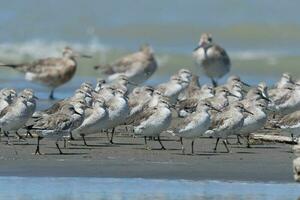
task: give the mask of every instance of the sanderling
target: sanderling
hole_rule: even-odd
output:
[[[168,82],[164,83],[161,84],[156,87],[156,90],[159,90],[162,94],[162,95],[170,98],[170,103],[173,104],[177,102],[178,95],[188,86],[189,81],[185,80],[183,80],[180,76],[176,75],[173,75]]]
[[[0,127],[4,134],[8,137],[10,131],[14,131],[19,137],[19,135],[17,131],[24,126],[29,119],[33,114],[36,108],[36,101],[37,97],[35,97],[33,91],[29,89],[26,89],[21,92],[20,93],[14,102],[3,109],[0,115]]]
[[[199,43],[197,48],[195,48],[193,52],[193,56],[196,62],[196,64],[203,68],[204,72],[211,80],[214,87],[217,86],[217,80],[215,79],[218,79],[222,77],[229,72],[231,63],[228,55],[224,49],[218,45],[214,43],[213,43],[211,34],[205,33],[201,35]]]
[[[160,137],[161,132],[164,131],[170,126],[172,118],[172,113],[170,109],[170,105],[168,100],[165,98],[160,98],[158,104],[153,108],[148,109],[142,112],[136,119],[136,120],[133,124],[134,134],[137,136],[144,136],[145,141],[146,149],[151,149],[147,144],[147,137],[157,137],[162,149],[165,150],[165,148],[161,142]]]
[[[106,110],[106,106],[104,100],[105,99],[100,98],[93,100],[93,104],[91,108],[86,109],[84,115],[84,119],[80,126],[73,130],[72,133],[73,136],[81,137],[83,140],[85,145],[87,146],[87,144],[85,138],[86,135],[96,133],[103,129],[107,127],[108,117],[108,111]]]
[[[216,109],[211,106],[208,102],[204,101],[201,101],[197,106],[196,111],[187,117],[180,121],[179,122],[174,129],[166,131],[179,137],[181,142],[182,148],[182,152],[184,155],[184,150],[183,139],[192,139],[191,148],[191,152],[193,155],[194,151],[194,140],[197,138],[201,137],[210,126],[211,124],[211,119],[209,111],[209,109]]]
[[[91,56],[82,55],[73,51],[70,47],[65,47],[63,52],[63,56],[60,58],[47,58],[38,60],[32,63],[14,64],[0,64],[2,66],[10,67],[25,74],[25,78],[26,80],[38,82],[50,88],[51,90],[49,97],[50,99],[54,99],[54,90],[58,87],[64,84],[70,80],[74,75],[76,71],[77,65],[75,58],[80,56],[89,58]]]
[[[112,129],[111,136],[111,137],[109,140],[110,143],[113,144],[113,137],[115,130],[115,128],[116,126],[124,124],[129,114],[129,108],[127,98],[124,91],[120,89],[116,89],[115,91],[114,89],[114,95],[109,101],[105,102],[107,106],[108,115],[109,119],[108,118],[106,129]]]
[[[68,137],[73,129],[75,129],[74,125],[75,121],[79,118],[83,118],[84,116],[84,110],[79,109],[79,110],[74,107],[76,106],[70,105],[66,105],[59,111],[53,114],[43,117],[39,118],[33,125],[27,127],[27,129],[31,131],[31,130],[35,131],[38,135],[37,140],[37,147],[35,153],[36,154],[41,154],[40,151],[39,144],[40,146],[40,140],[44,138],[56,139],[56,146],[59,151],[60,154],[63,154],[59,146],[58,141],[63,139],[64,137]]]
[[[252,102],[252,105],[245,107],[245,108],[253,114],[246,114],[242,127],[236,134],[241,136],[246,137],[247,141],[247,147],[250,148],[249,138],[251,133],[253,133],[264,127],[265,124],[267,120],[267,115],[266,111],[267,109],[267,105],[266,101],[262,99],[263,100],[260,100]]]
[[[230,152],[226,142],[228,136],[233,134],[235,133],[242,128],[244,122],[245,114],[245,113],[249,113],[252,114],[252,113],[245,109],[243,105],[244,104],[238,103],[240,102],[235,102],[227,108],[222,112],[216,115],[212,118],[212,124],[210,130],[206,131],[205,134],[211,136],[215,138],[217,138],[216,144],[214,148],[215,153],[216,152],[218,143],[221,138],[223,139],[223,143],[225,146],[228,153]]]

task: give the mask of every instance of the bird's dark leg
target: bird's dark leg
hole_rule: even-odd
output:
[[[57,149],[58,149],[60,154],[64,154],[63,153],[60,148],[58,143],[58,139],[55,144],[56,144]]]
[[[213,87],[217,87],[218,86],[217,81],[212,78],[211,79]]]
[[[151,148],[152,147],[148,146],[147,141],[147,137],[145,135],[144,137],[145,149],[147,150],[151,150]]]
[[[194,139],[191,143],[191,154],[194,154]]]
[[[225,140],[223,140],[223,143],[227,151],[228,154],[230,151]]]
[[[110,142],[109,132],[107,128],[106,130],[106,134],[109,144]]]
[[[85,146],[88,146],[87,142],[86,144],[85,135],[84,134],[80,134],[84,143]]]
[[[29,135],[32,139],[33,137],[33,136],[30,131],[27,131],[26,134],[25,138],[29,137],[27,136]]]
[[[180,141],[181,145],[182,154],[185,154],[185,151],[183,143],[183,139],[184,138],[180,137]]]
[[[54,100],[55,99],[54,96],[54,90],[56,89],[51,89],[49,97],[50,100]]]
[[[70,132],[70,140],[74,141],[75,139],[73,136],[72,132]]]
[[[62,139],[64,140],[64,148],[68,147],[67,146],[67,139],[66,138]]]
[[[217,138],[214,149],[213,149],[215,153],[217,150],[217,146],[219,142],[220,138]]]
[[[114,144],[113,139],[113,138],[115,131],[115,126],[112,130],[111,135],[110,141],[109,139],[110,144]]]
[[[20,143],[20,140],[24,140],[23,136],[21,136],[18,132],[17,130],[15,133],[18,137]]]
[[[240,140],[241,136],[239,135],[237,135],[237,144],[242,145],[242,142]]]
[[[163,145],[161,141],[159,135],[158,137],[158,142],[159,142],[161,146],[161,150],[166,150],[166,149]]]
[[[251,148],[250,143],[250,137],[249,134],[246,138],[247,142],[247,148]]]
[[[40,140],[43,138],[39,136],[38,135],[37,142],[37,147],[35,153],[35,155],[38,155],[36,154],[41,155],[40,150],[40,146],[39,148],[40,142]]]
[[[3,131],[4,134],[7,138],[7,143],[8,145],[12,143],[10,143],[9,132],[7,131]]]

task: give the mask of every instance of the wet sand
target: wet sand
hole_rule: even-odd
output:
[[[221,143],[217,153],[213,153],[214,139],[205,138],[196,140],[195,147],[195,155],[190,155],[190,141],[184,140],[187,155],[182,155],[180,144],[175,137],[171,137],[167,135],[163,135],[162,140],[167,150],[159,150],[160,146],[157,141],[148,141],[153,150],[145,150],[143,138],[133,138],[127,135],[119,135],[114,138],[115,144],[107,144],[107,139],[105,133],[88,136],[87,139],[89,146],[84,146],[81,140],[75,141],[71,141],[66,149],[62,148],[64,155],[59,155],[54,141],[46,139],[41,140],[41,152],[46,155],[32,155],[36,147],[36,139],[30,139],[20,142],[16,139],[12,138],[13,145],[5,145],[6,138],[3,138],[0,146],[0,176],[45,176],[80,177],[84,176],[91,177],[112,177],[170,179],[211,180],[219,180],[260,181],[293,182],[292,163],[294,156],[291,152],[291,146],[280,144],[261,144],[253,145],[253,148],[245,148],[245,145],[230,145],[232,153],[225,153],[225,148]],[[59,144],[63,148],[63,141]],[[234,138],[229,141],[236,142]]]

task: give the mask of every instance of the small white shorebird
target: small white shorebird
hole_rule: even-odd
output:
[[[105,65],[98,65],[93,68],[103,70],[106,75],[109,75],[107,79],[110,82],[116,79],[120,75],[124,75],[128,77],[130,81],[131,81],[137,84],[143,83],[145,81],[156,71],[157,67],[157,63],[155,58],[154,55],[153,49],[148,45],[143,45],[138,52],[125,56],[119,59],[111,64]]]
[[[195,48],[193,52],[193,56],[197,65],[201,67],[204,71],[204,72],[211,80],[214,87],[217,86],[217,80],[215,79],[218,79],[222,77],[230,71],[231,62],[229,57],[225,50],[217,44],[213,43],[212,39],[212,35],[207,33],[203,33],[200,38],[199,42],[198,47]]]
[[[65,47],[61,58],[47,58],[38,60],[32,63],[12,64],[0,64],[0,66],[10,67],[16,70],[25,74],[25,79],[31,81],[38,82],[50,88],[51,90],[49,97],[50,99],[54,99],[54,90],[58,87],[62,85],[71,80],[74,75],[76,71],[77,66],[76,57],[82,56],[80,57],[90,58],[90,56],[80,54],[74,51],[69,47]]]
[[[59,146],[58,141],[64,139],[64,138],[69,136],[72,130],[76,128],[81,125],[77,122],[79,121],[83,122],[84,115],[84,111],[81,106],[66,105],[62,107],[62,109],[55,113],[42,117],[35,121],[36,122],[32,125],[27,127],[27,130],[31,131],[35,131],[38,135],[37,142],[37,147],[35,153],[40,155],[40,147],[39,149],[40,141],[44,138],[55,139],[56,141],[56,146],[59,151],[60,154],[63,154]]]
[[[292,139],[299,138],[300,136],[300,110],[296,111],[287,115],[286,115],[282,118],[276,123],[275,127],[280,129],[282,132],[286,132],[290,134],[292,138]]]
[[[297,82],[293,87],[290,87],[286,86],[277,90],[278,94],[277,92],[275,96],[270,96],[271,99],[273,103],[268,106],[278,114],[283,115],[284,115],[288,114],[300,109],[300,83]]]
[[[217,138],[217,140],[214,148],[214,152],[216,152],[218,143],[221,138],[223,139],[223,143],[228,153],[230,152],[229,148],[227,147],[227,143],[226,141],[229,135],[232,135],[242,128],[244,122],[245,114],[245,113],[254,114],[244,108],[243,104],[242,104],[238,102],[234,102],[233,104],[229,106],[226,110],[216,115],[212,118],[212,124],[210,130],[206,131],[205,134],[212,137]]]
[[[115,131],[115,127],[117,127],[119,125],[123,125],[125,122],[129,114],[130,110],[129,111],[128,101],[124,91],[120,89],[115,89],[114,91],[114,95],[109,101],[105,102],[106,106],[107,104],[108,118],[106,129],[112,129],[111,135],[111,139],[110,137],[109,141],[112,145],[113,143],[113,136]],[[108,136],[108,131],[107,134]]]
[[[275,84],[275,88],[280,89],[280,88],[284,88],[286,86],[290,86],[295,84],[295,83],[291,75],[292,74],[287,73],[283,73],[279,81]]]
[[[0,90],[0,114],[2,110],[6,107],[12,103],[13,103],[14,100],[17,95],[16,91],[12,89],[5,88]]]
[[[106,110],[106,106],[104,100],[105,99],[99,98],[94,100],[92,107],[85,110],[84,119],[84,120],[80,126],[72,131],[72,135],[75,137],[79,137],[80,136],[83,140],[85,145],[87,146],[86,139],[85,141],[85,136],[89,134],[94,134],[107,127],[108,119],[108,111]]]
[[[199,82],[199,77],[196,75],[192,75],[190,79],[190,83],[189,84],[183,92],[178,96],[178,100],[181,101],[185,100],[189,98],[194,98],[202,95],[198,95],[198,93],[201,93],[201,86]]]
[[[183,138],[186,139],[190,139],[192,140],[191,145],[191,152],[193,155],[194,151],[194,140],[202,136],[207,131],[211,124],[211,117],[209,112],[209,108],[214,110],[219,111],[213,107],[207,102],[205,101],[201,101],[197,106],[196,111],[187,117],[185,118],[176,125],[175,129],[169,130],[167,132],[177,136],[181,138],[180,139],[183,155],[185,151],[183,143]]]
[[[160,91],[162,94],[162,95],[167,97],[170,98],[170,103],[173,104],[177,102],[177,99],[179,95],[188,85],[189,81],[187,80],[185,80],[180,76],[176,74],[176,75],[171,76],[169,81],[165,83],[159,84],[156,88],[156,90]]]
[[[154,89],[152,87],[146,86],[141,86],[143,87],[138,87],[133,90],[128,96],[128,104],[130,109],[130,113],[129,116],[133,116],[134,114],[139,112],[149,103],[152,98],[153,93]]]
[[[253,114],[246,114],[242,127],[236,134],[241,136],[246,137],[247,143],[247,147],[250,148],[249,137],[250,139],[250,134],[255,132],[264,127],[265,124],[267,120],[267,115],[266,111],[268,108],[267,109],[267,104],[265,100],[262,99],[257,101],[252,102],[252,105],[245,107],[245,108]]]
[[[44,110],[40,111],[36,111],[33,115],[34,118],[38,118],[42,116],[52,114],[59,111],[63,106],[71,104],[72,105],[76,102],[80,101],[84,101],[84,104],[88,105],[88,102],[85,100],[92,98],[91,94],[88,92],[82,89],[76,89],[74,95],[65,99],[60,100],[55,103],[50,107]]]
[[[35,97],[33,91],[30,89],[26,89],[21,92],[13,103],[9,105],[1,111],[0,116],[0,127],[4,134],[8,137],[9,133],[9,132],[13,131],[14,132],[20,137],[17,131],[25,125],[34,112],[36,108],[36,101],[37,97]]]
[[[137,117],[135,122],[133,123],[134,135],[139,136],[143,136],[145,140],[146,149],[151,149],[147,144],[147,137],[157,137],[160,144],[162,150],[166,150],[162,143],[160,139],[160,134],[164,131],[170,126],[172,118],[172,113],[170,109],[170,104],[167,98],[160,98],[157,105],[144,111]]]
[[[238,97],[233,94],[224,86],[221,86],[216,88],[216,92],[214,96],[209,98],[205,98],[205,100],[209,102],[212,106],[219,110],[221,110],[228,106],[229,104],[228,96]],[[187,113],[189,113],[194,112],[196,107],[201,99],[199,100],[194,98],[190,98],[180,102],[178,102],[177,106],[177,110],[179,114],[179,116],[183,117],[187,115]]]

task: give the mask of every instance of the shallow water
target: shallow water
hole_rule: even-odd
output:
[[[65,45],[69,45],[76,49],[94,55],[93,61],[80,60],[79,75],[90,76],[100,76],[95,74],[91,67],[98,63],[108,62],[119,56],[135,50],[143,43],[150,43],[157,53],[160,67],[156,75],[169,75],[182,67],[192,68],[196,72],[191,56],[191,52],[197,44],[201,32],[211,32],[215,37],[215,41],[226,48],[233,62],[232,73],[237,73],[241,75],[267,75],[278,76],[281,72],[290,71],[296,76],[300,75],[298,68],[299,59],[300,29],[299,14],[298,10],[300,2],[296,0],[274,2],[270,0],[239,1],[235,0],[222,1],[208,0],[199,1],[195,0],[186,1],[174,0],[157,1],[137,0],[110,1],[100,0],[92,0],[87,2],[78,0],[50,1],[27,0],[23,2],[13,1],[2,1],[0,11],[0,27],[3,31],[0,36],[0,61],[13,62],[30,61],[34,58],[59,55],[61,50]]]
[[[253,199],[258,200],[262,199],[279,200],[295,200],[300,197],[300,185],[292,183],[285,184],[277,183],[262,183],[240,182],[201,181],[173,180],[130,179],[104,178],[77,178],[19,177],[0,177],[0,199],[20,199],[24,200],[31,199],[40,199],[44,200],[53,199],[70,199],[79,200],[87,199],[91,200],[95,199],[126,200],[132,200],[137,199],[142,200],[159,199],[163,200],[190,199],[216,200],[223,199],[245,199],[249,200]]]

